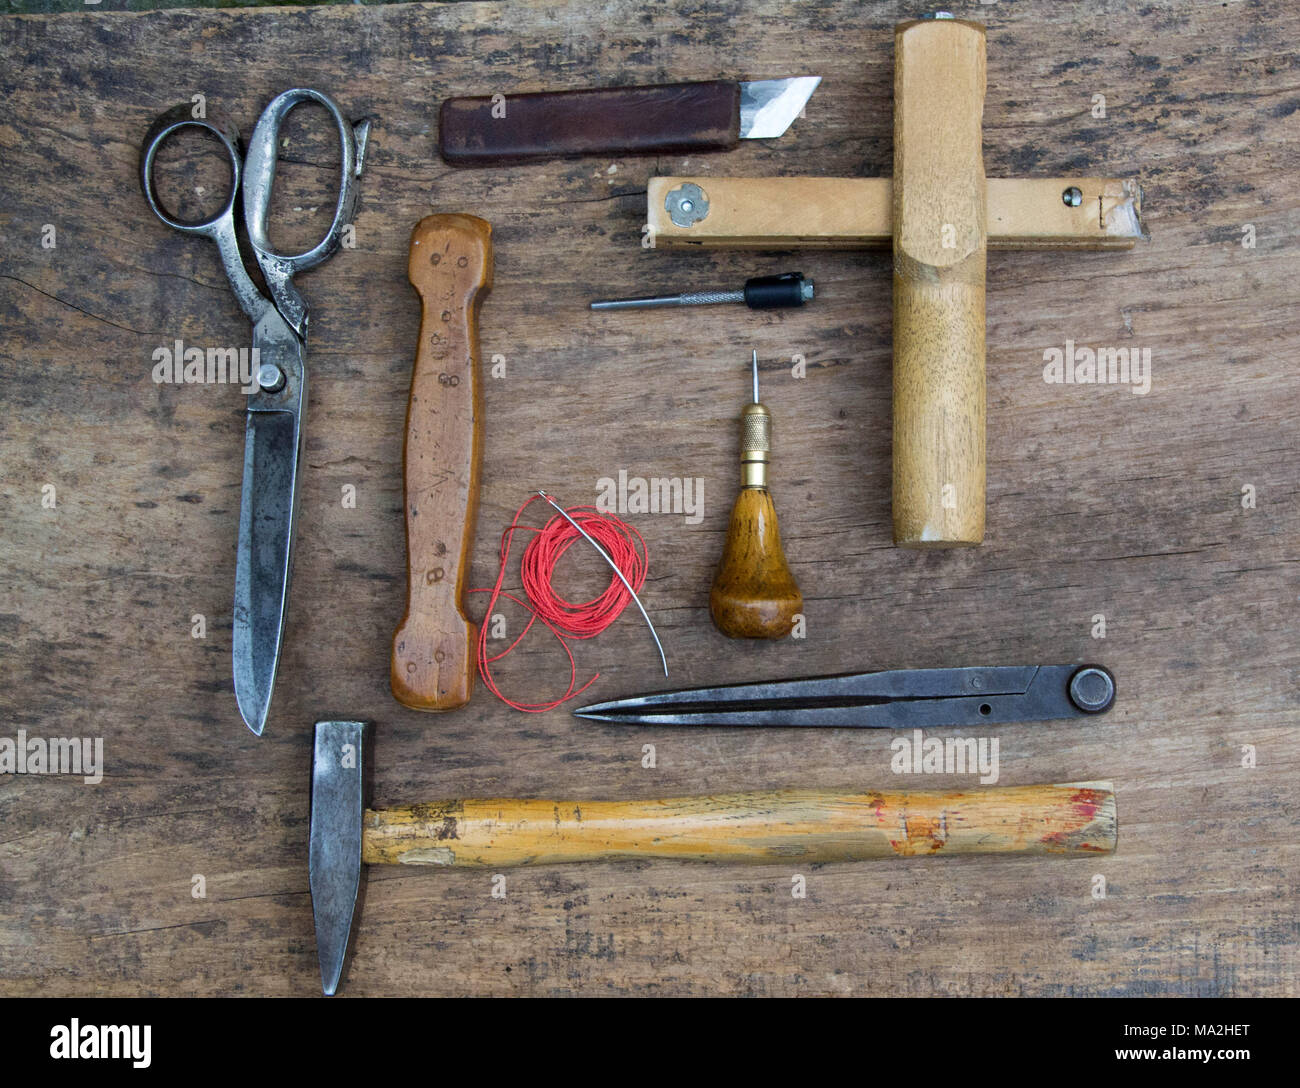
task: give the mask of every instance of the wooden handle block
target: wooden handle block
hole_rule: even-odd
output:
[[[440,151],[446,161],[458,165],[487,165],[582,154],[656,153],[725,150],[738,144],[740,120],[740,85],[734,81],[701,82],[447,99],[440,109]]]
[[[398,701],[414,709],[441,712],[466,704],[473,687],[477,630],[464,613],[470,555],[477,512],[482,441],[483,396],[479,371],[478,309],[492,283],[493,261],[490,224],[470,215],[445,214],[426,217],[413,229],[410,248],[409,277],[422,299],[422,319],[408,405],[404,458],[408,582],[407,611],[394,636],[391,663],[391,688]]]
[[[987,197],[982,155],[982,113],[985,90],[985,36],[981,25],[950,19],[934,19],[902,24],[896,29],[894,207],[893,529],[896,544],[925,547],[979,544],[983,539],[985,499],[985,280],[987,241]]]
[[[526,800],[464,800],[364,813],[362,862],[488,868],[629,858],[798,864],[931,855],[984,854],[1094,855],[1114,852],[1118,835],[1114,793],[1109,781],[943,791],[882,791],[843,795],[811,791],[760,792],[633,802]]]
[[[716,628],[730,638],[783,638],[790,635],[795,616],[803,609],[802,595],[788,567],[782,548],[777,517],[771,496],[767,488],[743,487],[733,507],[724,549],[710,592],[710,612]]]

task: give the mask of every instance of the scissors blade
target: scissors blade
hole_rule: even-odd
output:
[[[306,397],[301,343],[273,309],[256,328],[254,338],[262,366],[276,365],[285,379],[284,387],[274,392],[263,389],[251,396],[246,419],[244,470],[241,496],[233,625],[233,671],[235,692],[242,717],[253,733],[260,736],[264,730],[279,662],[289,594],[301,437],[301,406]]]

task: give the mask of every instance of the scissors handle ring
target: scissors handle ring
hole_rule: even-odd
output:
[[[140,169],[142,190],[152,211],[164,224],[180,232],[215,238],[221,230],[234,230],[234,206],[239,197],[243,163],[239,149],[237,128],[221,114],[214,112],[210,117],[196,118],[189,103],[183,103],[165,112],[155,120],[146,134],[142,147]],[[232,171],[231,187],[224,207],[208,218],[195,221],[182,220],[170,212],[159,199],[153,180],[153,167],[158,150],[169,137],[183,128],[197,128],[209,132],[220,141],[227,155]]]
[[[348,225],[353,214],[357,192],[357,141],[353,126],[330,96],[310,88],[293,88],[282,93],[270,102],[259,118],[249,143],[243,182],[244,212],[249,239],[265,270],[268,263],[273,263],[289,276],[318,266],[340,247],[342,230]],[[297,255],[283,254],[274,249],[268,235],[268,218],[276,165],[280,129],[286,115],[295,107],[307,101],[319,103],[330,113],[337,129],[341,149],[340,184],[333,220],[325,236],[313,247]]]

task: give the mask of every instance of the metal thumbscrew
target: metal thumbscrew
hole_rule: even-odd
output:
[[[1063,191],[1062,196],[1063,202],[1066,206],[1073,207],[1078,207],[1082,202],[1082,191],[1076,186],[1071,186]]]
[[[709,202],[703,190],[695,183],[685,183],[668,193],[665,200],[665,208],[674,224],[680,227],[689,227],[708,216],[709,210]]]
[[[1115,698],[1115,685],[1113,677],[1107,670],[1096,666],[1086,666],[1077,670],[1071,678],[1068,689],[1070,698],[1078,709],[1087,713],[1099,713],[1109,708]]]

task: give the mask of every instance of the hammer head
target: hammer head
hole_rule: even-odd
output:
[[[311,792],[309,872],[315,931],[324,994],[333,996],[341,978],[352,929],[359,914],[362,888],[362,819],[365,789],[363,751],[367,723],[352,721],[323,721],[316,723]]]

